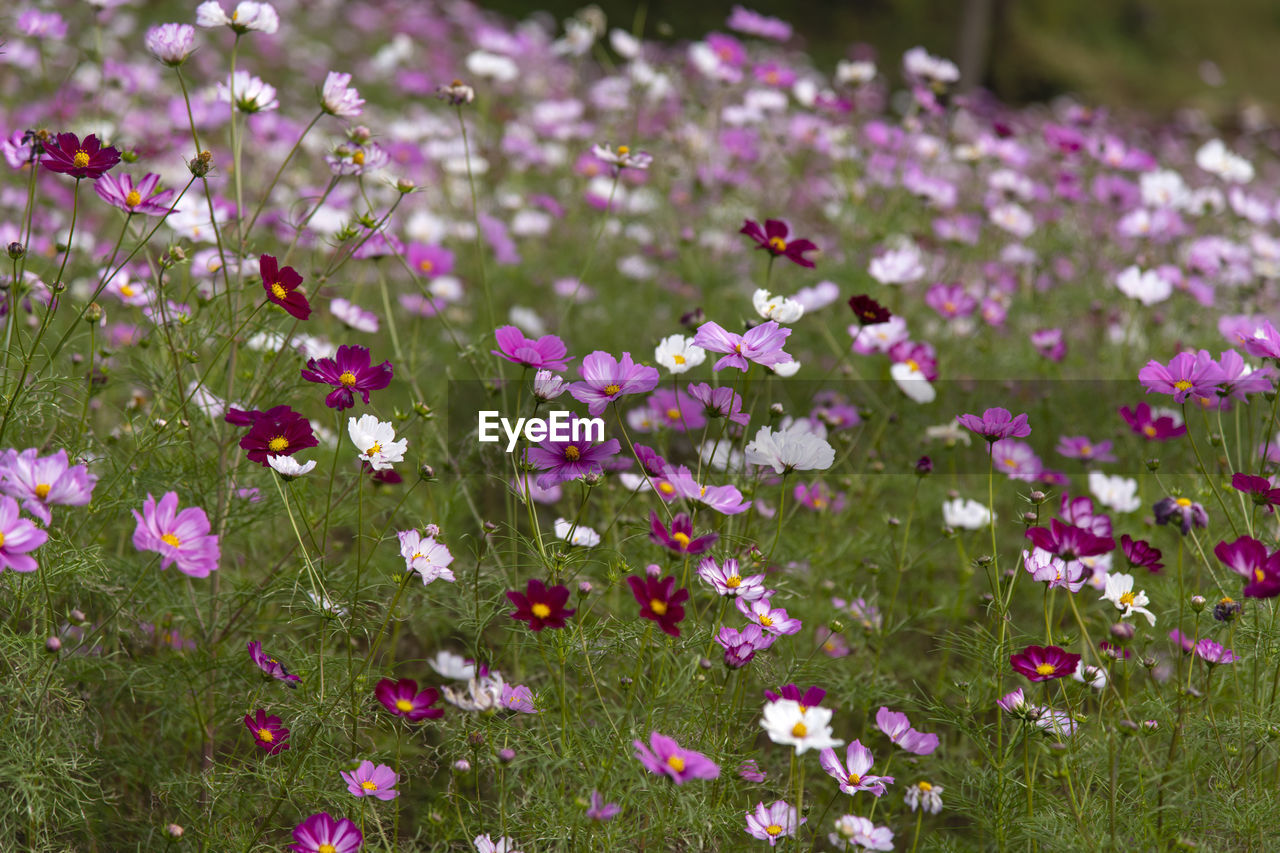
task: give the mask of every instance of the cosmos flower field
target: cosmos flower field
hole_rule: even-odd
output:
[[[134,4],[103,0],[7,8],[0,85],[3,366],[0,379],[0,848],[22,851],[370,851],[1082,850],[1276,850],[1280,753],[1278,323],[1280,136],[1258,125],[1225,133],[1194,114],[1159,120],[1070,101],[1015,107],[959,91],[956,65],[921,48],[896,56],[854,50],[834,68],[814,65],[789,23],[732,6],[720,30],[680,43],[588,8],[570,20],[501,18],[464,2]]]

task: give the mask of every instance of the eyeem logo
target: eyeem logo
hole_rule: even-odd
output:
[[[506,453],[513,452],[521,436],[533,444],[549,440],[559,442],[604,442],[605,428],[603,419],[598,417],[588,418],[579,417],[567,411],[555,411],[550,413],[548,418],[518,418],[514,424],[495,410],[481,410],[478,414],[478,440],[482,443],[496,443],[502,440],[498,430],[507,437]]]

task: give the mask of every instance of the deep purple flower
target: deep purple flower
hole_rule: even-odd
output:
[[[335,389],[325,398],[326,405],[340,411],[351,407],[355,404],[353,392],[360,392],[364,403],[369,404],[369,391],[385,389],[390,383],[393,372],[391,361],[385,361],[378,365],[372,365],[369,349],[355,345],[342,345],[338,350],[334,358],[310,359],[301,373],[302,378],[316,383],[333,385]]]
[[[239,446],[247,451],[248,459],[269,468],[268,456],[291,456],[301,450],[318,446],[319,442],[308,420],[285,404],[263,412],[257,411],[244,412],[233,408],[228,411],[225,418],[229,423],[244,425],[247,421],[251,430],[239,441]]]
[[[724,659],[727,666],[737,668],[744,666],[753,659],[756,653],[771,647],[779,635],[766,632],[757,624],[752,623],[746,626],[740,631],[729,626],[722,626],[714,639],[724,650]]]
[[[653,390],[660,381],[659,371],[655,368],[634,363],[629,352],[624,352],[621,359],[616,359],[609,353],[597,350],[584,358],[578,370],[583,380],[570,385],[569,392],[575,399],[587,405],[589,413],[593,416],[600,416],[610,403],[625,395],[646,393]]]
[[[268,715],[264,709],[258,708],[253,716],[246,714],[243,719],[246,726],[252,734],[258,746],[269,754],[273,755],[290,748],[288,741],[290,730],[284,727],[280,718],[274,715]]]
[[[1195,641],[1180,630],[1175,628],[1168,635],[1169,639],[1180,647],[1183,652],[1189,654],[1195,649]]]
[[[629,576],[627,581],[631,588],[636,601],[640,604],[640,617],[654,621],[666,633],[675,637],[680,637],[680,630],[677,624],[685,618],[683,603],[689,599],[689,593],[687,589],[674,590],[676,579],[673,575],[659,579],[647,574],[643,577]]]
[[[1153,392],[1172,395],[1176,403],[1183,403],[1191,397],[1209,399],[1216,399],[1219,387],[1226,379],[1226,375],[1218,364],[1214,362],[1207,352],[1201,351],[1195,354],[1184,352],[1175,356],[1167,366],[1153,360],[1140,370],[1138,376],[1148,393]]]
[[[668,775],[678,786],[691,779],[714,779],[719,777],[720,767],[700,752],[682,748],[674,739],[653,731],[651,733],[648,746],[638,739],[633,742],[636,757],[649,772],[659,775]]]
[[[586,813],[587,818],[603,822],[607,822],[621,813],[621,807],[616,803],[608,803],[598,791],[593,789],[590,796],[590,805]]]
[[[132,540],[136,550],[157,552],[162,556],[161,569],[163,570],[176,563],[178,570],[188,576],[204,578],[217,569],[220,557],[219,536],[210,534],[211,526],[205,511],[198,507],[189,507],[178,512],[178,497],[176,492],[167,492],[158,504],[149,492],[141,512],[133,511],[137,524]]]
[[[888,322],[893,316],[891,312],[868,295],[854,295],[848,302],[860,325],[874,325]]]
[[[166,216],[170,211],[168,200],[176,190],[170,189],[157,191],[160,175],[149,172],[136,186],[129,174],[113,175],[104,175],[94,183],[94,191],[107,203],[129,214],[139,214],[151,216]]]
[[[732,366],[744,372],[748,371],[751,361],[766,367],[773,367],[793,361],[793,357],[782,349],[792,330],[781,326],[775,321],[770,320],[754,327],[741,336],[730,332],[710,320],[699,327],[694,337],[694,344],[708,351],[726,354],[713,365],[715,372]]]
[[[349,792],[356,797],[372,796],[382,801],[392,800],[400,793],[394,789],[398,781],[398,774],[388,765],[375,765],[371,760],[364,760],[351,772],[340,771],[341,778],[347,783]]]
[[[822,688],[815,686],[811,686],[803,691],[795,683],[788,683],[780,688],[779,693],[766,689],[764,695],[768,701],[775,702],[781,699],[796,701],[801,707],[802,711],[807,708],[820,706],[826,696],[826,691]]]
[[[282,663],[265,653],[260,642],[255,640],[247,642],[247,649],[251,659],[266,675],[283,682],[291,688],[297,688],[297,683],[301,681],[300,677],[288,671]]]
[[[307,320],[311,312],[311,308],[305,294],[299,288],[303,280],[302,276],[291,266],[279,268],[277,259],[272,255],[261,254],[259,264],[260,276],[269,301],[281,307],[298,320]],[[369,402],[366,394],[365,401]]]
[[[739,233],[744,234],[757,243],[757,248],[766,250],[773,257],[783,256],[803,267],[813,268],[816,264],[804,257],[804,253],[817,250],[817,245],[806,239],[799,239],[788,241],[789,229],[787,224],[779,220],[767,219],[763,228],[756,222],[747,218]]]
[[[1280,503],[1280,488],[1275,488],[1269,478],[1237,472],[1233,474],[1231,485],[1236,490],[1250,495],[1254,505],[1271,507]]]
[[[1001,407],[987,408],[982,415],[964,414],[955,417],[958,423],[983,437],[989,444],[1004,439],[1030,436],[1031,429],[1028,424],[1028,417],[1025,413],[1014,416],[1007,410]]]
[[[526,455],[527,461],[535,468],[544,472],[537,477],[536,484],[539,488],[548,489],[560,483],[575,480],[594,473],[602,473],[606,462],[617,456],[620,450],[620,442],[616,439],[595,443],[586,440],[556,441],[549,439],[536,446],[528,449]],[[574,423],[586,423],[586,420],[574,419]],[[571,424],[571,436],[575,427]]]
[[[562,340],[554,335],[545,335],[536,340],[525,338],[523,334],[517,327],[509,325],[495,329],[495,336],[499,349],[490,352],[508,361],[538,370],[542,369],[561,371],[567,368],[566,348]]]
[[[28,553],[37,549],[47,541],[48,533],[40,529],[30,520],[20,517],[18,503],[12,498],[6,495],[0,497],[0,572],[7,569],[19,572],[30,572],[38,569],[38,562]]]
[[[906,714],[892,711],[882,705],[876,715],[876,725],[894,744],[907,751],[919,755],[929,755],[937,749],[940,741],[938,735],[931,733],[921,733],[913,728]]]
[[[1203,506],[1184,497],[1175,498],[1171,496],[1162,499],[1152,506],[1156,523],[1163,525],[1175,522],[1183,535],[1188,534],[1193,526],[1201,528],[1207,527],[1208,521],[1207,513]]]
[[[121,158],[118,150],[113,147],[103,147],[95,135],[91,134],[82,141],[73,133],[58,133],[55,142],[45,141],[44,146],[44,154],[41,162],[51,171],[66,174],[76,178],[86,178],[97,179],[119,163]]]
[[[1027,530],[1025,536],[1039,548],[1056,556],[1069,563],[1083,557],[1098,556],[1114,549],[1115,543],[1111,537],[1095,535],[1091,530],[1064,523],[1057,519],[1052,519],[1049,528],[1033,527]]]
[[[1250,598],[1273,598],[1280,594],[1280,552],[1270,553],[1262,542],[1248,536],[1242,536],[1229,543],[1225,541],[1219,542],[1214,549],[1215,556],[1228,567],[1245,579],[1244,596]]]
[[[409,722],[418,722],[425,719],[444,717],[444,709],[431,707],[440,700],[440,692],[435,687],[427,687],[419,693],[417,681],[407,678],[394,681],[388,678],[382,678],[375,687],[375,696],[391,714],[403,717]]]
[[[65,449],[41,459],[36,448],[29,448],[20,452],[10,449],[0,455],[0,491],[22,502],[24,509],[47,525],[51,520],[50,505],[83,506],[90,502],[97,477],[89,473],[85,465],[70,466]]]
[[[1081,659],[1080,655],[1067,652],[1058,646],[1041,647],[1031,644],[1021,652],[1010,656],[1010,662],[1014,670],[1023,675],[1033,682],[1045,681],[1072,675]]]
[[[312,815],[294,828],[293,833],[294,842],[291,846],[292,853],[358,853],[363,840],[362,834],[353,822],[345,818],[335,819],[325,812]]]
[[[656,512],[651,509],[651,526],[650,537],[653,542],[679,554],[694,555],[700,554],[710,549],[719,538],[718,534],[711,532],[694,539],[692,521],[686,513],[679,513],[672,520],[670,531],[666,527]]]
[[[1185,425],[1175,423],[1174,418],[1169,415],[1162,415],[1157,418],[1152,418],[1152,408],[1144,402],[1139,404],[1132,410],[1127,406],[1119,408],[1119,413],[1129,425],[1132,431],[1148,440],[1162,441],[1180,437],[1187,431]]]
[[[570,594],[568,588],[562,585],[546,586],[543,581],[535,578],[527,582],[526,590],[523,594],[514,590],[507,591],[506,596],[517,609],[509,614],[514,619],[527,622],[531,630],[537,632],[547,628],[559,629],[566,627],[566,618],[573,615],[577,610],[565,608]]]
[[[1145,541],[1132,539],[1128,534],[1123,534],[1120,541],[1121,548],[1131,568],[1146,568],[1152,573],[1158,573],[1163,566],[1162,561],[1162,552]]]

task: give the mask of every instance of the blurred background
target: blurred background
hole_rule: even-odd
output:
[[[977,82],[1010,103],[1045,100],[1064,94],[1077,94],[1091,103],[1136,109],[1159,117],[1187,107],[1199,108],[1218,124],[1230,126],[1244,116],[1276,118],[1280,110],[1280,0],[845,0],[749,0],[740,4],[763,14],[783,18],[796,28],[792,46],[806,51],[828,73],[838,59],[851,57],[858,46],[873,52],[880,66],[891,73],[899,67],[902,52],[917,45],[958,62],[967,87]],[[646,38],[696,39],[713,30],[723,30],[732,2],[690,2],[686,0],[596,0],[612,26],[630,30],[638,14],[644,17]],[[586,4],[582,0],[538,0],[536,7],[564,20]],[[527,0],[479,0],[482,5],[519,19],[532,9]]]

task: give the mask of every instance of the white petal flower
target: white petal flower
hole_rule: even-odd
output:
[[[786,324],[794,323],[803,316],[805,309],[801,304],[792,299],[786,297],[773,295],[767,290],[762,288],[755,291],[752,299],[754,308],[762,318]]]
[[[833,713],[831,709],[819,707],[803,707],[796,700],[781,699],[764,705],[761,725],[774,743],[794,746],[797,755],[811,749],[821,750],[842,745],[843,741],[833,737],[830,722]]]
[[[577,525],[564,518],[557,518],[554,523],[555,534],[558,538],[571,544],[583,547],[594,547],[600,543],[601,539],[599,533],[589,527]]]
[[[290,479],[302,476],[314,469],[317,463],[314,459],[301,464],[291,456],[279,455],[268,455],[267,459],[269,466],[284,478]]]
[[[761,428],[754,439],[745,448],[746,461],[752,464],[772,467],[776,473],[781,474],[794,470],[826,470],[834,463],[834,448],[824,439],[812,433],[805,424],[794,423],[788,428],[776,431],[767,426]]]
[[[987,506],[973,499],[956,498],[952,500],[945,501],[942,505],[944,523],[947,527],[971,530],[981,529],[990,525],[992,518],[991,513]]]
[[[1107,575],[1105,593],[1099,598],[1111,601],[1122,613],[1122,618],[1126,618],[1136,613],[1144,615],[1153,627],[1155,623],[1155,616],[1144,606],[1150,603],[1145,591],[1134,592],[1134,579],[1131,575],[1123,573],[1116,573]]]
[[[692,337],[687,337],[680,334],[673,334],[663,339],[655,349],[655,361],[673,374],[681,374],[703,363],[706,357],[706,351],[700,347],[694,346]]]
[[[386,470],[393,468],[393,463],[403,461],[404,454],[407,449],[407,438],[396,442],[394,428],[389,422],[382,422],[370,414],[365,414],[358,420],[353,417],[349,418],[348,428],[349,436],[360,452],[360,459],[368,462],[374,470]]]

